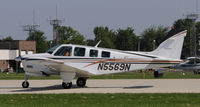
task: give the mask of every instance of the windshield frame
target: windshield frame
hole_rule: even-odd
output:
[[[61,45],[57,45],[49,49],[46,53],[53,54],[53,52]]]

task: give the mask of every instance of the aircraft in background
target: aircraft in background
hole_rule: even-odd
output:
[[[188,57],[186,61],[182,63],[176,65],[170,68],[176,69],[191,70],[196,74],[199,74],[200,72],[199,73],[200,67],[200,58],[198,57]]]
[[[158,68],[172,66],[177,64],[183,62],[180,58],[181,53],[183,44],[187,31],[185,30],[173,36],[161,43],[157,49],[151,52],[142,52],[126,51],[110,49],[102,48],[97,47],[97,44],[95,47],[78,45],[66,44],[58,45],[48,50],[47,53],[27,55],[25,55],[19,58],[16,58],[16,60],[21,60],[25,71],[25,80],[22,84],[22,88],[29,88],[28,76],[41,76],[60,75],[63,81],[61,86],[64,88],[72,88],[72,81],[75,76],[78,77],[76,84],[80,87],[85,87],[87,78],[92,76],[99,75],[116,73],[133,71],[147,69]]]

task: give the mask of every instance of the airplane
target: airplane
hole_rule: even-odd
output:
[[[200,72],[197,70],[200,70],[200,58],[198,57],[188,57],[186,61],[182,63],[176,65],[170,68],[176,69],[191,70],[195,73],[193,74],[199,74]]]
[[[126,51],[104,48],[99,48],[98,46],[99,42],[95,47],[89,46],[67,44],[57,45],[50,49],[45,53],[38,54],[26,55],[16,58],[16,60],[21,61],[24,68],[25,74],[25,81],[22,82],[22,88],[29,88],[28,76],[41,76],[60,75],[62,79],[62,86],[64,89],[68,89],[72,87],[72,80],[76,77],[78,78],[76,82],[78,87],[85,87],[87,79],[92,76],[117,73],[148,69],[166,67],[178,64],[184,62],[180,58],[183,44],[185,35],[186,37],[187,30],[186,30],[172,36],[160,44],[158,48],[151,52],[144,52]]]

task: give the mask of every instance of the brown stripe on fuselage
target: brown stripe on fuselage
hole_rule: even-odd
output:
[[[98,63],[102,63],[110,61],[115,62],[115,61],[120,62],[139,62],[137,63],[149,62],[156,63],[154,62],[159,63],[170,63],[168,64],[173,63],[180,63],[184,61],[175,61],[161,60],[137,60],[123,59],[109,59],[107,60],[99,61],[89,64],[83,67],[87,67]],[[130,61],[127,61],[128,60]]]

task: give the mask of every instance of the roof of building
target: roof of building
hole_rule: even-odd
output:
[[[8,42],[4,42],[0,41],[0,49],[5,49],[14,50],[19,49],[20,42],[32,43],[36,41],[32,41],[20,40],[15,40]]]

